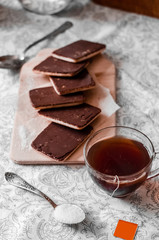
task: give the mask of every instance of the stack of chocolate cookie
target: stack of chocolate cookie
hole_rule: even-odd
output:
[[[31,144],[34,149],[58,161],[62,161],[68,158],[88,136],[92,130],[91,122],[100,114],[101,110],[94,106],[85,103],[83,91],[91,89],[95,87],[95,82],[88,72],[86,68],[89,63],[89,59],[101,52],[105,49],[105,45],[98,43],[91,42],[83,40],[79,40],[64,47],[56,50],[48,57],[38,65],[34,67],[33,71],[42,74],[47,75],[51,85],[50,87],[40,88],[30,90],[29,94],[32,105],[38,112],[41,116],[46,118],[51,122],[36,138]]]

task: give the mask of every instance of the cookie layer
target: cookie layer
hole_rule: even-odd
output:
[[[86,69],[85,69],[77,75],[73,77],[70,78],[66,77],[68,78],[60,77],[62,78],[50,76],[50,80],[55,90],[59,95],[63,95],[76,92],[87,90],[92,88],[95,87],[95,82],[90,75]]]
[[[68,45],[53,51],[52,54],[55,57],[62,60],[72,62],[80,62],[90,58],[96,55],[105,50],[106,46],[106,45],[99,43],[83,40],[79,40],[77,41],[72,43]]]
[[[60,161],[66,160],[82,143],[89,135],[92,131],[92,127],[90,126],[86,127],[86,128],[80,131],[63,126],[55,123],[51,123],[42,131],[32,143],[31,146],[36,150],[46,155],[55,160]]]
[[[45,117],[49,120],[56,123],[72,128],[80,130],[84,128],[88,125],[100,114],[101,110],[98,108],[88,104],[84,103],[84,104],[78,106],[72,107],[63,108],[57,109],[51,109],[41,110],[38,112],[41,116]]]
[[[63,77],[67,77],[74,76],[84,69],[88,64],[88,62],[84,62],[75,64],[58,59],[51,56],[50,56],[47,58],[39,64],[34,67],[33,70],[34,72],[41,73],[47,75]]]
[[[82,92],[70,94],[63,96],[58,95],[53,88],[54,87],[47,87],[43,88],[38,88],[30,90],[29,93],[30,99],[33,107],[37,109],[41,109],[58,107],[71,106],[77,105],[83,103],[84,99],[84,96]]]

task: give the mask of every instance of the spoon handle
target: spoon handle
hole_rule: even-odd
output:
[[[48,38],[52,38],[56,36],[61,33],[62,33],[66,30],[73,26],[73,23],[69,21],[66,21],[66,22],[52,32],[48,34],[40,39],[36,41],[31,44],[25,49],[23,53],[25,54],[30,48],[44,40]]]
[[[24,189],[33,193],[39,196],[44,198],[55,208],[57,206],[49,197],[39,190],[27,182],[22,178],[16,174],[12,172],[6,172],[5,174],[5,178],[10,184],[20,188]]]

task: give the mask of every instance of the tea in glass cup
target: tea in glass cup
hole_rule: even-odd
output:
[[[156,155],[153,145],[151,141],[146,135],[139,131],[133,128],[121,126],[114,126],[102,129],[92,135],[87,141],[84,147],[84,154],[85,162],[88,172],[95,183],[109,194],[114,197],[122,197],[126,196],[136,190],[146,179],[151,178],[159,174],[159,168],[151,172],[151,168],[152,162]]]

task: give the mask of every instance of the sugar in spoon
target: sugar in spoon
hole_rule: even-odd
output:
[[[62,33],[74,25],[72,24],[74,23],[67,21],[64,23],[59,27],[50,33],[36,41],[31,44],[26,48],[23,50],[22,54],[18,56],[19,55],[8,55],[0,56],[0,68],[15,69],[19,69],[28,59],[26,55],[26,52],[31,48],[37,44],[47,39],[55,37],[61,33]]]
[[[8,183],[17,187],[24,189],[33,193],[45,199],[53,206],[54,210],[54,218],[59,222],[67,224],[76,224],[82,222],[85,218],[85,214],[83,210],[78,206],[73,204],[65,203],[67,204],[62,204],[57,206],[48,196],[33,186],[27,182],[22,178],[16,174],[12,172],[6,172],[5,175],[5,179],[6,179]]]

